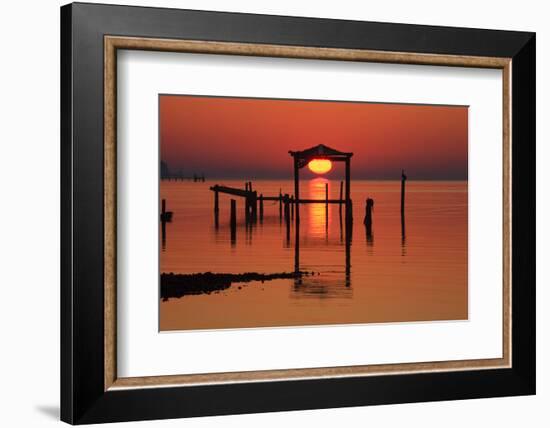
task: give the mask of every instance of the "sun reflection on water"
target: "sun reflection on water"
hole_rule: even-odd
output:
[[[331,210],[327,208],[324,203],[313,203],[307,205],[308,215],[308,225],[307,232],[310,237],[321,237],[326,236],[327,230],[327,221],[330,225],[331,217]],[[326,187],[328,183],[330,193],[330,181],[320,177],[309,180],[308,185],[308,190],[307,199],[323,200],[324,201],[326,197]]]

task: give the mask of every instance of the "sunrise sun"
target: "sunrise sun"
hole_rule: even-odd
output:
[[[328,172],[332,169],[332,163],[330,160],[326,159],[312,159],[308,164],[308,168],[313,172],[317,174],[324,174]]]

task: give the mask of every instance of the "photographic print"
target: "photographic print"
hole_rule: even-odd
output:
[[[468,319],[468,106],[203,96],[160,94],[159,99],[159,197],[160,331],[404,322],[427,322]]]

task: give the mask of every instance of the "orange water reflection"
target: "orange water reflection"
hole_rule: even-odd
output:
[[[467,295],[468,194],[466,182],[407,182],[406,241],[402,236],[399,205],[400,182],[354,180],[352,184],[354,222],[350,252],[346,253],[345,227],[341,226],[338,204],[330,204],[327,213],[324,204],[308,204],[301,207],[299,268],[316,273],[298,282],[292,279],[278,280],[262,283],[234,284],[227,290],[217,294],[186,296],[160,303],[160,330],[170,330],[354,323],[466,319],[468,314]],[[161,183],[161,197],[167,199],[169,209],[175,213],[172,222],[167,224],[165,248],[160,255],[161,272],[193,273],[210,271],[222,273],[258,272],[262,273],[289,272],[294,269],[295,225],[291,224],[291,240],[287,243],[285,222],[279,220],[278,202],[265,202],[263,221],[250,227],[245,224],[243,201],[237,201],[237,226],[235,242],[232,246],[229,222],[229,197],[220,197],[219,227],[214,225],[212,183],[166,182]],[[324,199],[327,182],[331,199],[339,198],[339,182],[318,178],[302,182],[302,198]],[[255,189],[267,196],[293,192],[293,181],[265,181],[254,182]],[[363,222],[366,198],[373,198],[375,202],[371,235],[367,235]],[[227,181],[222,184],[243,188],[242,181]],[[351,266],[346,276],[346,255]]]
[[[330,224],[332,217],[332,211],[325,203],[312,203],[307,205],[308,216],[307,217],[307,228],[305,231],[309,236],[318,238],[327,236],[328,226]],[[330,183],[327,179],[319,177],[307,181],[306,184],[308,190],[306,198],[324,201],[326,197],[326,191],[327,185],[330,193]]]

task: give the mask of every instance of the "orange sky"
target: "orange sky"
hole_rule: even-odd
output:
[[[338,150],[354,153],[351,164],[351,178],[400,179],[401,167],[405,169],[410,179],[467,179],[468,139],[468,108],[462,107],[315,101],[160,95],[160,133],[161,157],[173,172],[182,169],[185,174],[204,173],[207,178],[292,178],[292,162],[287,150],[302,150],[321,143]],[[336,165],[328,176],[341,176],[344,167]]]

